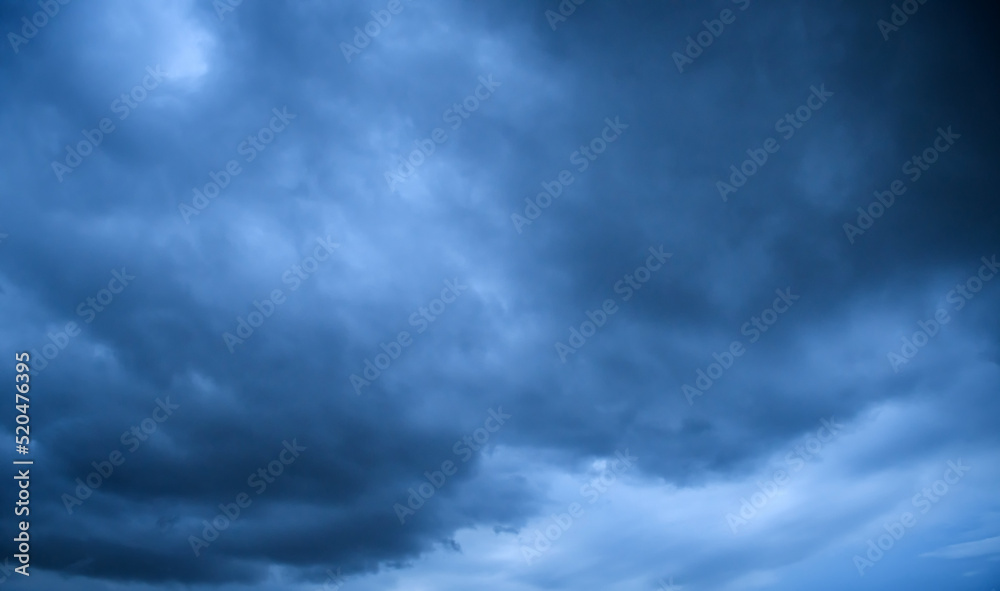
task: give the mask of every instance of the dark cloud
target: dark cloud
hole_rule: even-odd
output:
[[[997,253],[995,66],[990,5],[927,2],[885,41],[876,23],[891,16],[893,4],[849,2],[780,7],[751,2],[582,3],[552,30],[546,16],[559,2],[431,4],[399,0],[398,10],[348,62],[343,49],[388,1],[341,8],[318,2],[242,4],[219,16],[214,3],[65,5],[16,52],[8,41],[0,64],[5,198],[0,201],[0,292],[7,320],[0,335],[8,351],[59,352],[32,375],[32,567],[48,589],[109,589],[118,584],[209,588],[314,588],[338,570],[357,588],[654,588],[659,577],[691,589],[899,586],[987,590],[997,572],[990,559],[941,549],[987,547],[997,531],[995,491],[997,345],[999,285],[989,281],[959,310],[948,294]],[[736,537],[723,517],[828,416],[848,429]],[[851,559],[957,456],[976,469],[861,579]],[[521,559],[524,542],[574,501],[586,511],[534,566]],[[897,373],[887,356],[940,308],[952,317]],[[626,448],[641,460],[592,505],[578,492]],[[844,229],[898,178],[908,189],[852,243]],[[458,468],[402,526],[394,509],[450,459]],[[253,501],[196,557],[190,540],[242,493]],[[726,8],[735,19],[680,73],[674,57]],[[116,127],[61,180],[53,169],[104,117]],[[717,186],[771,139],[781,146],[724,202]],[[914,181],[903,164],[933,145],[941,127],[962,136]],[[610,299],[617,310],[563,362],[557,349]],[[68,513],[66,499],[116,451],[124,461]],[[386,180],[438,127],[446,138],[393,188]],[[40,5],[21,2],[0,7],[0,31],[17,33]],[[475,453],[458,452],[500,407],[512,416]],[[259,492],[255,483],[293,439],[306,448]],[[798,128],[777,123],[822,88],[832,93]],[[705,389],[696,380],[724,358],[735,340],[746,349]],[[653,248],[672,254],[640,287],[631,287]],[[102,292],[123,268],[136,277],[106,304]],[[167,74],[138,102],[134,90],[156,66]],[[768,326],[779,289],[800,296]],[[486,77],[497,82],[489,97],[469,101]],[[114,105],[124,92],[135,102],[123,120]],[[340,244],[317,263],[317,239]],[[264,132],[277,112],[289,112],[280,131]],[[161,421],[155,409],[167,398],[178,408]],[[444,304],[447,281],[469,286]],[[558,195],[528,216],[545,187]],[[683,385],[705,390],[688,403]],[[367,380],[359,397],[350,376]]]

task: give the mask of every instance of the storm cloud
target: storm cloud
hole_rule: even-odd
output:
[[[359,3],[198,1],[130,3],[41,0],[0,6],[0,127],[4,136],[0,214],[0,341],[8,353],[30,353],[30,444],[31,474],[30,516],[12,516],[18,493],[13,465],[2,492],[4,539],[13,540],[21,519],[31,520],[30,579],[14,572],[16,543],[4,543],[1,585],[56,589],[498,589],[990,589],[997,584],[1000,337],[998,243],[995,23],[990,3],[835,1],[770,6],[756,0],[479,2],[386,0]],[[13,438],[17,409],[7,406],[0,431]],[[2,374],[15,384],[12,354]]]

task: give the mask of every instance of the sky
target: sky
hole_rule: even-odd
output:
[[[0,412],[7,461],[0,494],[0,589],[196,591],[545,591],[939,589],[990,591],[1000,587],[999,277],[997,63],[992,3],[853,1],[766,4],[757,0],[274,1],[188,0],[150,2],[42,0],[0,4],[0,343],[4,383],[30,385]]]

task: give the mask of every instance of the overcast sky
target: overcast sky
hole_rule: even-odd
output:
[[[17,574],[14,465],[3,475],[0,588],[88,591],[144,590],[543,591],[942,589],[985,591],[1000,587],[999,429],[1000,303],[996,30],[992,4],[872,0],[769,4],[757,0],[277,1],[41,1],[0,5],[0,299],[4,381],[14,384],[15,351],[31,354],[30,578]],[[5,402],[0,429],[11,461],[16,411]]]

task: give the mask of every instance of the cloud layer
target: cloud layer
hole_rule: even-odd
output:
[[[334,589],[747,589],[988,589],[997,583],[998,320],[996,163],[996,47],[987,4],[902,3],[902,8],[857,0],[778,8],[749,0],[702,2],[372,2],[350,7],[318,2],[252,4],[219,2],[5,4],[0,19],[8,43],[1,62],[4,197],[0,201],[0,279],[4,350],[32,352],[32,573],[46,589]],[[1,502],[12,508],[17,490],[4,486]],[[13,436],[13,408],[0,428]]]

